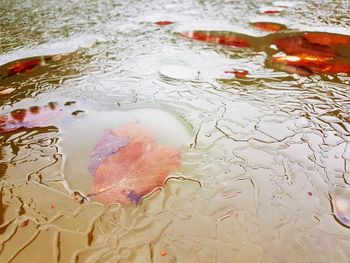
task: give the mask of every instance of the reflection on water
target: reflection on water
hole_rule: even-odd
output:
[[[348,28],[348,3],[344,1],[265,2],[243,1],[184,1],[180,3],[165,1],[118,2],[106,1],[1,1],[0,88],[1,113],[0,120],[0,261],[9,262],[322,262],[347,262],[350,257],[349,207],[350,123],[349,101],[350,35]],[[134,185],[145,186],[156,172],[137,173],[134,160],[121,172],[120,159],[139,160],[130,155],[162,145],[181,152],[181,167],[167,171],[159,184],[148,188],[141,203],[138,195],[128,195],[139,204],[106,203],[94,196],[90,157],[108,157],[118,154],[120,143],[105,144],[103,133],[131,123],[138,123],[155,133],[150,145],[140,141],[139,151],[126,151],[111,161],[111,174],[122,177],[131,171],[142,176]],[[130,133],[139,134],[137,126],[132,126]],[[93,152],[96,145],[104,146],[102,151]],[[97,160],[92,166],[105,164],[105,160]],[[151,168],[160,160],[150,162]]]

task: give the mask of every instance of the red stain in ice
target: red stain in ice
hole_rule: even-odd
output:
[[[157,25],[160,26],[165,26],[175,23],[171,21],[158,21],[154,23]]]

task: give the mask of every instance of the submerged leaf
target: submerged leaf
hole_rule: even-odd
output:
[[[130,141],[126,138],[116,136],[112,131],[106,130],[102,137],[102,138],[97,145],[96,145],[91,154],[91,160],[90,164],[89,169],[92,175],[95,175],[98,167],[104,160],[112,154],[117,152],[121,147],[126,146],[129,142]]]
[[[138,122],[132,122],[122,126],[112,129],[113,134],[119,137],[125,138],[131,142],[155,143],[155,140],[153,131],[149,128],[143,125]]]
[[[276,32],[281,30],[285,28],[285,26],[276,23],[266,22],[256,22],[251,24],[252,26],[263,31],[270,32]]]
[[[55,103],[50,103],[42,107],[34,106],[28,109],[17,109],[12,111],[8,114],[4,115],[0,115],[0,134],[12,131],[23,128],[31,128],[41,126],[45,124],[49,120],[55,117],[60,114],[61,110]]]
[[[23,73],[34,68],[38,65],[39,65],[41,61],[40,58],[34,58],[36,59],[32,59],[16,62],[8,67],[8,75],[6,76],[9,76],[20,73]]]
[[[336,51],[331,48],[327,46],[318,44],[310,43],[305,37],[301,36],[290,36],[286,37],[276,38],[273,42],[277,47],[280,50],[284,52],[288,55],[292,55],[305,54],[312,56],[325,57],[334,57],[338,55]]]
[[[344,45],[350,45],[350,36],[344,35],[333,34],[329,33],[315,32],[310,33],[306,32],[308,33],[304,33],[304,37],[311,43],[323,45],[327,46]]]
[[[350,64],[343,61],[339,58],[320,57],[314,56],[309,56],[304,54],[304,55],[285,56],[279,57],[274,57],[273,60],[284,64],[288,66],[297,67],[301,69],[306,69],[311,73],[335,74],[340,73],[345,73],[350,74]]]
[[[169,173],[179,168],[181,164],[181,152],[170,147],[156,143],[153,133],[147,128],[138,123],[132,123],[109,131],[114,134],[110,139],[119,141],[122,139],[129,141],[125,146],[121,146],[116,142],[117,148],[97,166],[91,192],[100,200],[109,203],[115,202],[128,203],[139,203],[143,196],[149,194],[157,188],[162,187]],[[111,153],[111,147],[107,147],[108,153]],[[103,141],[108,137],[104,136]],[[95,155],[92,160],[97,157]],[[112,142],[109,146],[113,145]]]
[[[333,36],[336,38],[331,38],[330,34],[324,33],[329,38],[323,38],[322,33],[312,34],[306,33],[302,36],[291,36],[275,39],[273,43],[276,45],[279,50],[283,51],[287,55],[283,56],[273,57],[272,60],[283,64],[283,69],[289,72],[296,73],[300,75],[309,75],[313,73],[320,74],[332,74],[343,73],[350,74],[350,62],[338,54],[338,52],[330,47],[335,43],[339,44],[343,43],[344,45],[348,40],[343,36]]]
[[[250,47],[250,45],[248,41],[241,37],[233,35],[220,33],[221,32],[211,31],[188,31],[190,32],[185,32],[179,33],[184,37],[189,38],[195,40],[205,42],[214,43],[227,46],[238,47]]]
[[[27,72],[36,70],[36,69],[49,63],[56,62],[63,60],[63,59],[71,57],[72,53],[65,53],[67,54],[51,55],[47,55],[39,56],[28,58],[24,58],[1,65],[0,66],[1,73],[2,75],[2,79],[4,79],[10,77],[14,75],[26,73]]]

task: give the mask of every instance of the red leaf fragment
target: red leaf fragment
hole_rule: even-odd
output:
[[[344,73],[349,74],[350,72],[350,64],[343,61],[338,58],[321,57],[302,54],[302,55],[275,57],[273,59],[274,61],[282,63],[286,65],[297,67],[305,68],[309,70],[313,73],[334,74],[340,73]]]
[[[327,57],[334,57],[338,55],[338,53],[334,50],[329,47],[323,45],[310,43],[305,37],[301,36],[287,36],[289,37],[276,38],[273,42],[277,47],[279,49],[284,52],[288,55],[292,55],[305,54],[312,56]]]
[[[157,25],[160,26],[165,26],[175,23],[171,21],[158,21],[154,23]]]
[[[15,64],[11,64],[8,68],[8,72],[9,70],[8,76],[20,73],[23,73],[34,68],[38,65],[40,64],[41,60],[38,58],[34,59],[32,59],[24,61],[13,63]]]
[[[30,220],[28,219],[26,220],[25,220],[22,222],[21,222],[19,226],[22,227],[24,227],[28,225]]]
[[[283,29],[283,26],[280,25],[275,23],[263,22],[255,22],[257,23],[252,23],[252,26],[263,31],[270,32],[275,32],[279,31]]]
[[[278,14],[282,12],[278,10],[277,10],[267,10],[262,13],[267,14]]]
[[[30,113],[34,114],[38,114],[40,111],[40,107],[38,106],[33,106],[29,108],[30,112]]]
[[[233,74],[238,78],[243,78],[247,76],[249,72],[246,70],[235,70],[231,71],[225,71],[225,73],[229,74]]]
[[[8,118],[6,115],[0,115],[0,125],[2,125],[7,122]]]
[[[26,109],[19,109],[15,110],[10,113],[12,118],[17,121],[19,122],[23,122],[24,119],[26,115]]]
[[[240,47],[245,48],[250,46],[249,42],[242,38],[243,37],[229,35],[229,34],[225,35],[221,35],[214,31],[203,32],[199,31],[192,31],[188,32],[184,32],[180,33],[182,36],[191,39],[199,41],[204,42],[214,43],[226,46]]]
[[[323,45],[327,46],[344,45],[350,45],[350,36],[327,33],[310,33],[306,32],[305,34],[304,32],[304,37],[311,43]]]
[[[117,152],[120,148],[125,146],[129,143],[128,139],[121,137],[119,137],[109,130],[106,130],[99,142],[98,143],[94,148],[90,155],[91,157],[90,165],[89,166],[89,170],[92,175],[95,176],[96,172],[97,169],[104,160],[112,154]]]
[[[155,140],[154,136],[148,128],[136,123],[132,123],[112,130],[114,134],[128,140],[129,144],[119,149],[108,157],[97,167],[92,186],[92,194],[102,201],[108,203],[118,202],[126,204],[135,203],[139,203],[144,196],[152,192],[157,188],[162,187],[169,173],[179,168],[181,164],[181,152],[168,146],[159,144]]]
[[[290,36],[282,38],[278,38],[273,41],[276,47],[288,55],[285,56],[273,57],[272,60],[283,64],[286,71],[297,73],[301,72],[301,75],[309,75],[313,73],[320,74],[332,74],[343,73],[350,74],[350,62],[347,62],[344,58],[340,56],[336,50],[329,47],[336,44],[346,44],[350,39],[346,36],[334,35],[327,33],[305,33],[302,35],[294,36]]]
[[[112,131],[114,135],[124,138],[132,142],[156,143],[153,131],[149,128],[145,126],[138,122],[132,122],[127,124],[126,124],[111,130]]]

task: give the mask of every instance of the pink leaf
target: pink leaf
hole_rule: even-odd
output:
[[[130,141],[135,142],[143,142],[154,143],[155,141],[154,135],[152,130],[148,128],[137,122],[132,122],[116,128],[115,128],[111,130],[114,135],[125,138]]]
[[[119,137],[112,133],[111,131],[107,130],[103,135],[101,139],[97,145],[96,145],[91,154],[91,160],[90,164],[89,169],[92,175],[95,175],[98,167],[104,160],[112,154],[117,152],[120,148],[126,146],[129,142],[127,138]]]
[[[166,179],[171,172],[179,168],[181,164],[181,152],[168,146],[159,144],[155,142],[154,136],[148,128],[138,123],[130,123],[119,128],[113,129],[113,133],[120,138],[128,139],[130,143],[120,148],[108,157],[97,167],[95,176],[93,180],[92,193],[100,200],[107,203],[119,202],[124,203],[139,203],[143,196],[152,192],[157,188],[162,187]]]

